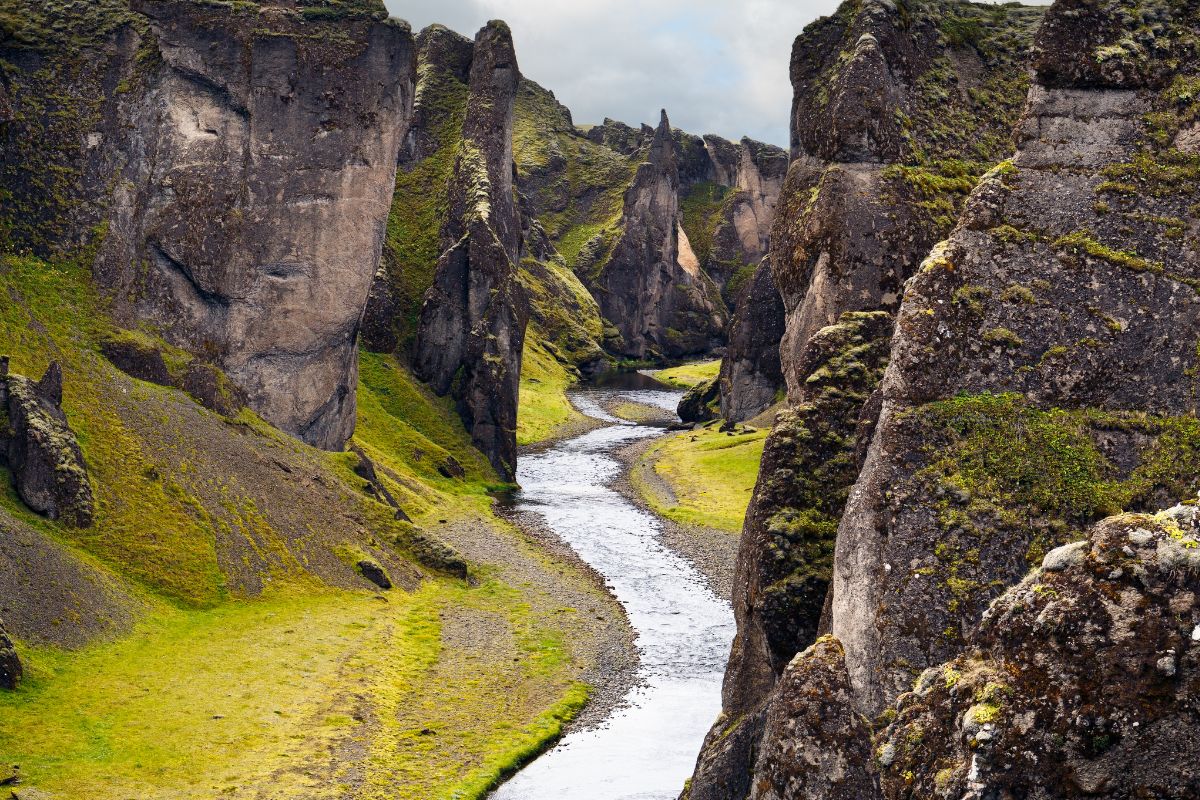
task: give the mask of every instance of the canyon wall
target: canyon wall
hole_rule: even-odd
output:
[[[895,174],[920,193],[948,170],[828,167],[803,204],[778,214],[775,270],[789,313],[783,352],[791,399],[803,415],[822,382],[861,393],[866,370],[812,370],[811,348],[828,335],[818,327],[864,299],[888,308],[892,286],[903,291],[886,372],[833,455],[849,469],[825,486],[818,503],[803,501],[803,481],[765,461],[740,553],[735,599],[740,628],[726,681],[725,710],[702,755],[688,797],[786,797],[798,786],[822,786],[821,797],[1022,796],[1054,786],[1053,796],[1120,796],[1135,781],[1181,798],[1196,788],[1194,760],[1186,757],[1158,775],[1135,767],[1132,752],[1169,753],[1192,714],[1171,701],[1191,677],[1179,660],[1194,618],[1185,587],[1146,560],[1148,606],[1119,587],[1125,572],[1111,563],[1116,550],[1143,560],[1165,528],[1188,545],[1193,529],[1169,517],[1120,517],[1093,530],[1090,546],[1058,546],[1086,537],[1089,524],[1117,511],[1154,513],[1196,493],[1197,229],[1194,215],[1197,11],[1190,3],[1141,8],[1137,3],[1060,0],[1049,10],[1032,52],[1037,76],[1016,129],[1016,154],[978,179],[947,241],[933,247],[908,281],[909,248],[874,249],[895,220],[861,217],[862,189]],[[886,5],[864,3],[857,13],[879,27],[857,35],[842,68],[864,80],[856,103],[825,119],[797,95],[798,120],[789,183],[809,168],[808,158],[903,153],[923,136],[902,124],[922,112],[903,103],[913,92],[873,82],[902,73],[920,54],[901,57],[912,35],[890,45],[887,24],[921,32],[921,20],[896,16]],[[1001,15],[1038,12],[939,3],[942,47],[997,24]],[[1174,598],[1183,616],[1139,645],[1119,631],[1123,614]],[[820,595],[770,582],[781,551],[798,556],[794,580],[827,563]],[[1091,645],[1072,639],[1079,626],[1040,624],[1086,606],[1098,592],[1123,599],[1094,612]],[[805,231],[827,230],[838,218],[871,228],[860,247],[851,229],[833,249],[813,248]],[[800,456],[823,458],[811,434],[784,417],[772,438],[801,442]],[[847,723],[812,730],[811,684],[833,686],[824,714]],[[1105,691],[1104,667],[1123,658],[1142,689]],[[1057,731],[1050,758],[1017,755],[1030,730]],[[833,22],[818,22],[794,63],[818,63]],[[806,506],[761,524],[762,506],[782,493]],[[1032,670],[1060,676],[1066,693],[1032,681]],[[909,204],[909,225],[940,203],[926,199]],[[806,725],[808,745],[797,755],[789,732]],[[855,116],[855,107],[892,102],[886,113]],[[821,218],[822,194],[840,186],[828,201],[840,214]],[[843,490],[844,511],[816,517]],[[1130,698],[1143,692],[1158,699],[1134,712]],[[833,637],[797,656],[821,632]],[[985,55],[986,38],[970,46]]]
[[[834,539],[848,490],[855,480],[877,408],[868,402],[886,364],[890,317],[901,300],[904,285],[933,245],[948,233],[977,177],[1011,153],[1010,136],[1028,87],[1026,56],[1042,11],[1018,6],[999,9],[962,2],[925,3],[901,9],[885,2],[844,3],[835,15],[811,23],[794,43],[790,73],[794,91],[791,161],[776,209],[768,261],[782,301],[782,323],[767,304],[747,301],[736,317],[722,371],[724,408],[760,411],[779,385],[762,377],[780,370],[794,414],[783,415],[769,440],[739,549],[734,598],[738,629],[726,677],[723,712],[702,754],[691,789],[693,798],[745,797],[769,690],[794,654],[810,644],[818,632],[833,571]],[[814,473],[829,478],[810,487]],[[859,313],[883,314],[866,321]]]
[[[424,296],[413,354],[415,374],[427,381],[438,394],[452,394],[473,440],[506,480],[515,478],[517,404],[523,345],[528,314],[526,297],[517,276],[523,232],[513,185],[514,171],[512,149],[513,103],[520,78],[510,32],[503,22],[491,22],[476,36],[468,81],[469,88],[461,140],[449,188],[450,213],[441,233],[447,247],[437,262],[432,285]]]
[[[37,180],[15,182],[22,201],[44,209],[85,206],[85,217],[62,228],[57,244],[77,244],[92,233],[99,243],[94,269],[97,283],[111,294],[119,321],[152,326],[168,340],[217,364],[245,392],[252,407],[276,426],[319,447],[339,450],[354,430],[358,327],[381,248],[399,149],[410,118],[415,68],[413,40],[406,25],[388,20],[381,7],[315,16],[293,3],[241,6],[138,0],[108,16],[120,23],[86,60],[100,69],[91,74],[69,56],[40,72],[32,67],[40,57],[28,51],[15,57],[31,68],[12,80],[31,82],[12,91],[25,134],[49,123],[36,85],[43,81],[62,87],[60,113],[69,114],[80,145],[52,150],[78,177],[79,197]],[[17,142],[5,152],[6,160],[20,158],[24,146]]]

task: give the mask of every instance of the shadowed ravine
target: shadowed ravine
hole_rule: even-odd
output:
[[[624,704],[599,726],[571,733],[495,792],[495,800],[652,800],[675,798],[690,774],[706,730],[719,711],[722,674],[734,628],[731,607],[712,593],[702,577],[692,566],[662,543],[660,522],[608,486],[622,467],[609,453],[632,440],[661,435],[662,429],[624,422],[604,412],[597,401],[604,389],[574,393],[572,400],[582,412],[613,424],[562,443],[543,453],[521,458],[518,477],[523,489],[516,498],[517,508],[542,514],[551,528],[607,580],[638,635],[640,684],[629,693]],[[680,396],[673,391],[615,391],[621,398],[672,409]]]

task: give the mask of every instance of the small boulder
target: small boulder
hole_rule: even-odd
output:
[[[188,365],[182,377],[179,387],[190,395],[206,408],[224,416],[233,416],[246,407],[248,401],[244,392],[232,383],[222,371],[213,365],[194,359]]]
[[[719,402],[719,386],[716,378],[694,386],[685,393],[678,406],[677,413],[681,420],[686,423],[692,423],[705,422],[716,418],[717,413],[716,407]]]
[[[369,559],[359,560],[356,566],[358,570],[363,577],[383,590],[387,590],[392,589],[393,585],[388,575],[381,565],[374,561]]]
[[[466,474],[465,470],[459,461],[453,455],[448,455],[437,467],[438,472],[445,478],[456,479],[463,479]]]
[[[100,343],[100,351],[114,366],[134,378],[167,387],[172,384],[171,376],[161,351],[150,342],[131,332],[113,333]]]
[[[17,491],[23,501],[37,513],[76,527],[89,527],[93,520],[94,500],[82,451],[62,409],[62,370],[56,362],[51,364],[41,380],[36,383],[24,376],[8,373],[6,360],[0,370],[0,404],[7,412],[8,426],[0,432],[0,458],[11,470]]]

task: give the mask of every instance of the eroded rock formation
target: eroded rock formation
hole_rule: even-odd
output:
[[[369,18],[322,23],[290,9],[266,6],[253,11],[159,0],[136,0],[132,6],[151,20],[145,45],[155,64],[127,111],[131,130],[112,199],[106,236],[95,270],[100,283],[116,293],[119,315],[154,322],[173,343],[211,358],[246,392],[252,407],[277,426],[319,447],[341,449],[354,427],[358,328],[381,248],[399,149],[409,121],[414,81],[414,47],[406,25]]]
[[[23,667],[16,652],[15,647],[4,626],[0,619],[0,688],[10,690],[15,689],[23,677]]]
[[[526,298],[516,275],[521,243],[521,224],[513,188],[512,126],[513,106],[519,75],[510,32],[503,22],[491,22],[480,31],[474,45],[462,139],[450,186],[450,214],[441,234],[448,246],[437,262],[433,285],[425,295],[413,356],[414,370],[440,394],[452,393],[475,443],[507,480],[514,478],[516,461],[516,414],[522,351],[528,315]]]
[[[708,350],[721,340],[727,315],[715,285],[703,271],[680,226],[679,201],[679,174],[670,124],[664,111],[642,164],[624,198],[621,234],[609,258],[590,281],[605,319],[612,323],[620,334],[607,345],[622,356],[639,359],[675,358]]]
[[[7,356],[0,359],[0,408],[4,413],[0,430],[0,463],[10,469],[19,497],[35,512],[74,527],[88,527],[93,521],[94,503],[86,465],[81,449],[62,409],[62,370],[56,362],[52,362],[41,379],[35,382],[24,376],[9,372]]]
[[[774,283],[769,261],[763,261],[739,293],[735,312],[729,325],[726,352],[722,360],[719,382],[721,416],[734,422],[747,420],[763,412],[776,402],[784,384],[780,360],[779,345],[785,331],[785,315],[782,299]]]
[[[769,398],[761,364],[772,370],[776,345],[790,403],[804,416],[819,393],[835,405],[813,418],[782,414],[768,446],[741,543],[735,604],[740,624],[726,679],[725,720],[763,720],[762,705],[790,657],[812,643],[826,605],[836,531],[848,487],[854,482],[878,406],[867,402],[886,362],[889,315],[899,304],[903,285],[934,243],[946,235],[976,178],[1012,151],[1008,140],[1027,88],[1025,57],[1041,10],[1020,8],[991,9],[959,1],[904,6],[870,0],[845,4],[834,16],[812,23],[795,42],[790,73],[795,93],[792,118],[792,159],[776,209],[768,260],[782,300],[782,341],[771,342],[769,304],[752,304],[735,324],[723,371],[726,408],[758,408]],[[704,751],[692,787],[692,798],[742,798],[730,773],[747,769],[758,737],[749,734],[743,751]],[[752,405],[736,396],[743,384],[760,398]],[[883,315],[843,327],[859,311]],[[809,483],[814,470],[831,473],[828,482]],[[762,283],[753,289],[768,299],[771,292]],[[847,338],[834,330],[859,330]]]
[[[885,376],[860,415],[857,458],[864,460],[838,523],[832,585],[817,630],[833,632],[846,655],[810,681],[848,680],[849,695],[835,715],[900,715],[884,735],[843,730],[811,759],[761,761],[740,784],[732,778],[756,757],[750,750],[719,764],[717,748],[707,749],[700,766],[720,780],[695,781],[690,797],[737,797],[739,785],[778,790],[780,774],[794,785],[834,776],[821,765],[857,763],[868,738],[883,771],[878,795],[865,787],[859,797],[1128,796],[1136,782],[1162,797],[1186,797],[1196,791],[1196,760],[1174,749],[1194,712],[1180,702],[1191,691],[1167,680],[1181,673],[1192,625],[1188,531],[1160,518],[1119,517],[1094,528],[1090,545],[1053,549],[1084,536],[1090,523],[1119,510],[1153,512],[1197,490],[1196,437],[1197,231],[1192,208],[1197,155],[1186,150],[1196,111],[1191,91],[1200,14],[1191,4],[1156,7],[1147,20],[1133,3],[1060,0],[1049,10],[1034,56],[1037,79],[1016,132],[1017,156],[989,171],[973,190],[948,241],[935,247],[905,287]],[[857,115],[851,107],[819,121],[853,135],[839,144],[814,138],[820,125],[799,125],[795,143],[824,156],[856,157],[904,146],[890,122],[911,113]],[[731,705],[727,684],[725,719],[781,720],[780,707],[804,718],[813,706],[775,677],[779,667],[747,671],[737,660],[748,627],[741,623],[730,671],[749,676]],[[859,37],[846,63],[867,77],[896,74],[885,30]],[[788,391],[802,394],[812,375],[801,346],[788,339]],[[788,337],[813,323],[817,268],[800,303],[789,306]],[[1144,642],[1121,623],[1133,607],[1146,611],[1149,628]],[[1161,627],[1157,606],[1176,602],[1180,615]],[[985,609],[1041,562],[1047,572],[1034,576]],[[858,102],[891,102],[887,85]],[[1103,677],[1120,662],[1128,672],[1120,679]],[[869,66],[881,56],[894,68],[887,73]],[[1154,775],[1141,765],[1160,762],[1171,766]],[[855,176],[841,167],[821,182]],[[776,691],[763,706],[752,703],[773,685]],[[942,25],[943,33],[965,35],[972,29]],[[882,21],[884,4],[862,4]],[[741,555],[757,541],[750,524]]]

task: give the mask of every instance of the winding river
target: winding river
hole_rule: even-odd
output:
[[[662,542],[660,522],[608,486],[623,468],[611,452],[635,440],[664,434],[662,428],[625,422],[603,411],[603,400],[626,399],[674,410],[679,393],[647,389],[597,388],[574,393],[571,399],[582,412],[611,424],[521,459],[517,475],[522,488],[515,498],[517,508],[541,514],[554,531],[604,577],[625,609],[636,633],[640,657],[638,684],[607,719],[595,727],[572,732],[494,792],[493,800],[674,800],[691,773],[704,736],[720,709],[720,686],[735,622],[729,604],[712,593],[701,574]]]

